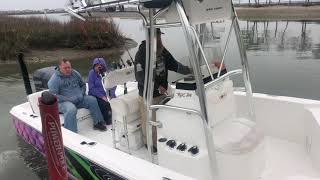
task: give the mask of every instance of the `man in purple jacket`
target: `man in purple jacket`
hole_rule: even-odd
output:
[[[102,58],[95,58],[93,62],[93,67],[90,71],[88,76],[88,80],[89,90],[88,94],[92,96],[95,96],[99,105],[102,115],[108,127],[112,124],[112,112],[110,104],[108,101],[107,95],[103,86],[102,81],[102,76],[105,71],[106,73],[106,67],[105,60]]]

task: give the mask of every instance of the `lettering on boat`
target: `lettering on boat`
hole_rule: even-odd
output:
[[[67,166],[65,161],[65,157],[64,150],[61,137],[60,134],[61,134],[59,125],[57,123],[52,115],[48,114],[46,114],[45,119],[46,124],[45,124],[47,131],[48,132],[44,133],[46,137],[45,137],[48,143],[48,150],[50,154],[53,159],[53,163],[55,168],[58,169],[63,169],[62,173],[63,172],[66,172]],[[60,172],[62,171],[57,171]]]

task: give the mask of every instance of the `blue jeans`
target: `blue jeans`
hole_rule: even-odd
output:
[[[72,131],[76,133],[78,132],[76,115],[77,113],[77,109],[80,108],[84,108],[89,109],[91,116],[93,120],[93,124],[95,125],[99,123],[104,121],[96,99],[95,97],[87,95],[83,97],[83,100],[76,104],[70,103],[72,102],[67,101],[60,103],[59,104],[59,112],[63,113],[64,119],[64,127],[67,129]]]

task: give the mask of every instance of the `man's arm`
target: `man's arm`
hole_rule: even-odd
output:
[[[136,53],[134,65],[135,71],[135,75],[136,79],[140,85],[144,85],[145,73],[145,69],[146,53],[146,49],[145,43],[142,43],[139,47],[139,49],[137,53]]]
[[[164,51],[163,54],[166,60],[166,67],[168,70],[176,72],[181,74],[186,75],[191,73],[191,71],[189,67],[182,64],[175,60],[175,59],[167,49],[162,50]]]
[[[86,85],[83,80],[80,73],[78,71],[74,70],[74,71],[76,74],[78,78],[79,86],[81,88],[83,96],[84,94],[85,96],[86,89]]]
[[[59,94],[59,80],[58,78],[55,74],[53,75],[52,76],[48,82],[48,84],[49,92],[50,92],[57,96],[59,102],[64,102],[69,100],[70,99],[66,97]]]

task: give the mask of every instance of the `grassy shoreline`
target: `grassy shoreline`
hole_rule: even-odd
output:
[[[0,61],[10,61],[16,58],[17,52],[23,52],[29,54],[36,50],[43,50],[41,51],[60,49],[74,49],[82,51],[85,50],[99,50],[113,48],[121,48],[125,42],[125,37],[120,32],[117,25],[104,19],[91,19],[85,22],[73,18],[68,22],[65,23],[45,18],[33,17],[22,18],[9,16],[0,16]]]
[[[301,21],[306,20],[320,20],[320,7],[319,5],[311,6],[287,6],[281,5],[277,6],[273,5],[272,6],[256,7],[237,7],[236,10],[238,16],[240,20],[297,20]]]
[[[118,57],[126,51],[124,47],[128,49],[135,48],[138,44],[134,40],[130,39],[126,39],[124,44],[123,47],[116,47],[103,49],[93,50],[84,50],[68,48],[62,48],[46,50],[36,49],[30,50],[26,53],[24,53],[24,59],[27,64],[43,63],[52,62],[56,62],[62,57],[72,61],[77,60],[89,59],[90,60],[96,57],[102,57],[106,59],[110,57]],[[16,64],[17,62],[17,58],[13,58],[12,60],[4,61],[0,61],[0,65],[9,64]]]

